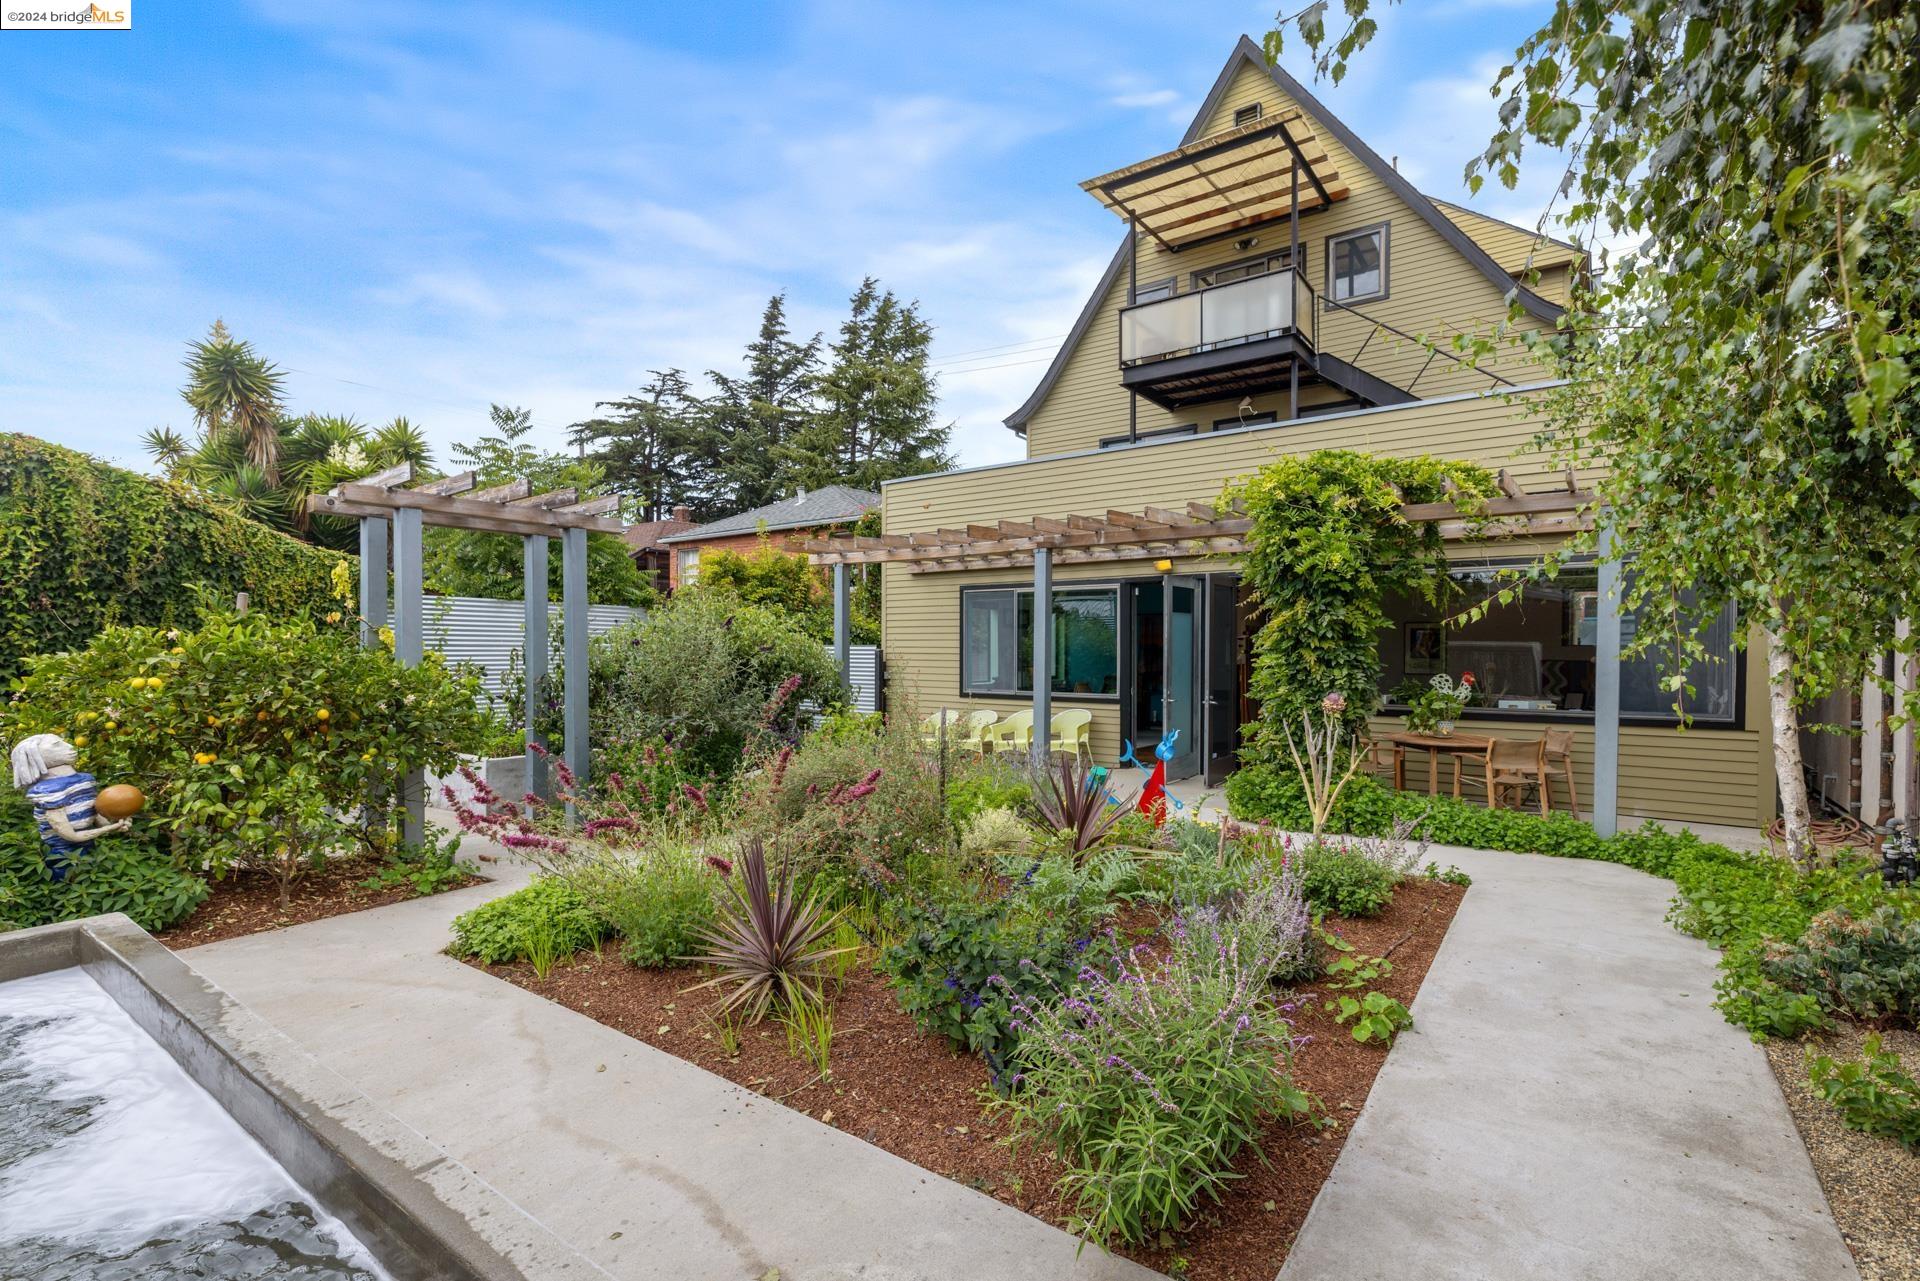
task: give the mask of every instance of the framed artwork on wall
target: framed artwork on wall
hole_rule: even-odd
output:
[[[1443,631],[1438,622],[1408,622],[1403,625],[1403,633],[1405,660],[1404,667],[1408,676],[1430,676],[1443,671],[1445,659]]]

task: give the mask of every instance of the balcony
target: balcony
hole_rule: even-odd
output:
[[[1120,362],[1123,386],[1168,409],[1260,393],[1286,385],[1296,365],[1311,365],[1317,342],[1317,308],[1314,292],[1302,274],[1290,269],[1218,285],[1124,308],[1120,314]]]

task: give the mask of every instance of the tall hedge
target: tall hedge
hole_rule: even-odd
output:
[[[25,656],[84,647],[108,623],[158,626],[195,623],[198,617],[195,583],[227,600],[246,590],[254,607],[285,618],[327,606],[331,571],[342,558],[220,509],[176,484],[130,472],[24,434],[0,434],[0,639],[0,683],[21,674]]]

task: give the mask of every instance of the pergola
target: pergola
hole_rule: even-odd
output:
[[[582,501],[571,487],[534,495],[526,478],[481,490],[472,471],[414,486],[412,465],[403,464],[308,497],[308,513],[358,519],[362,644],[379,645],[378,633],[388,620],[387,574],[390,525],[393,556],[393,627],[395,655],[403,665],[416,666],[423,660],[423,526],[428,524],[480,532],[520,535],[523,540],[525,712],[529,790],[545,797],[550,792],[544,760],[534,749],[546,746],[536,727],[548,677],[548,539],[558,537],[562,542],[565,760],[583,781],[589,772],[587,713],[587,532],[621,533],[617,496]],[[417,770],[402,781],[406,842],[416,845],[425,838],[423,779]]]
[[[1150,506],[1137,510],[1006,520],[907,534],[855,535],[843,533],[806,542],[805,549],[814,564],[832,566],[836,653],[844,679],[851,679],[844,632],[850,609],[850,566],[895,563],[916,574],[1032,567],[1035,602],[1032,633],[1033,711],[1037,745],[1051,720],[1053,636],[1051,602],[1054,566],[1244,554],[1253,523],[1242,507],[1189,502],[1183,508]],[[1581,487],[1570,468],[1557,489],[1528,493],[1504,470],[1498,474],[1499,497],[1466,506],[1451,501],[1402,505],[1399,515],[1407,521],[1437,524],[1444,540],[1557,537],[1590,527],[1594,493]],[[1619,569],[1610,529],[1602,529],[1599,571],[1599,611],[1596,645],[1594,821],[1597,829],[1611,833],[1616,812],[1619,717]]]

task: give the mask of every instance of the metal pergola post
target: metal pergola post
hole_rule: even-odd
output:
[[[404,667],[417,667],[423,659],[423,566],[422,512],[416,508],[400,508],[393,513],[395,585],[394,617],[395,657]],[[410,770],[401,780],[401,797],[404,810],[403,840],[408,846],[419,847],[425,840],[425,806],[423,770]]]
[[[1598,607],[1596,650],[1594,773],[1592,820],[1596,832],[1603,837],[1616,834],[1618,819],[1618,778],[1620,735],[1621,564],[1618,553],[1616,531],[1609,517],[1604,517],[1598,540]]]
[[[563,590],[562,613],[564,656],[564,713],[565,757],[579,787],[585,788],[590,776],[588,732],[588,654],[587,545],[585,529],[567,528],[562,535],[562,568]],[[568,805],[568,819],[575,819],[575,806]]]
[[[548,580],[549,540],[545,535],[523,536],[523,667],[524,671],[523,710],[525,729],[526,791],[544,800],[550,797],[549,767],[544,752],[548,744],[538,725],[547,697],[549,641],[548,630]]]
[[[833,623],[832,641],[834,661],[844,689],[851,695],[852,690],[851,637],[851,567],[845,564],[836,564],[832,573]]]
[[[1045,762],[1050,742],[1053,632],[1051,606],[1052,554],[1049,548],[1042,546],[1033,551],[1034,589],[1032,640],[1033,726],[1032,757],[1036,764]]]

